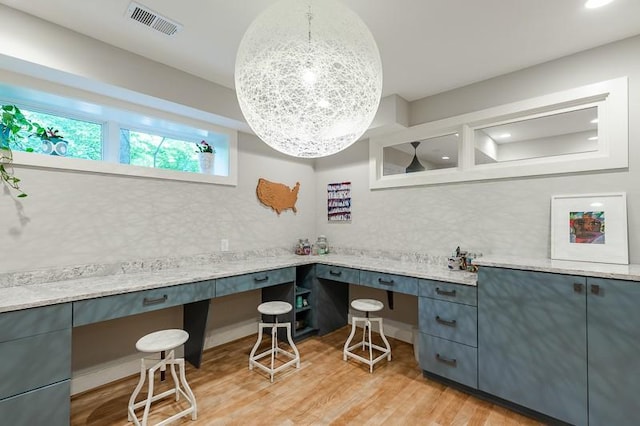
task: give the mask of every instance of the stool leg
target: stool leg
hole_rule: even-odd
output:
[[[174,382],[175,394],[176,402],[179,401],[180,393],[180,387],[177,375],[175,369],[175,355],[173,349],[166,358],[167,359],[167,363],[170,367],[170,371]]]
[[[197,406],[195,397],[191,389],[186,380],[185,367],[185,360],[181,358],[175,361],[179,366],[180,377],[180,381],[184,389],[193,408],[192,415],[192,420],[197,420]]]
[[[353,317],[352,320],[352,327],[351,332],[345,343],[343,350],[343,360],[346,361],[347,359],[347,350],[356,332],[356,321]]]
[[[370,373],[372,373],[373,367],[373,354],[372,345],[371,328],[371,324],[369,319],[367,317],[365,328],[368,329],[368,338],[369,352],[369,356],[370,364],[369,362],[370,369]]]
[[[145,405],[144,412],[142,419],[141,426],[147,426],[148,416],[149,416],[150,406],[152,401],[154,386],[154,377],[157,365],[148,370],[148,391],[147,400]]]
[[[271,332],[271,362],[270,381],[273,382],[274,373],[273,372],[275,364],[275,357],[277,349],[277,321],[273,324]]]
[[[296,363],[296,368],[300,368],[300,355],[296,346],[294,342],[293,342],[291,330],[291,323],[286,323],[285,326],[286,326],[288,343],[294,352],[295,353],[297,362]]]
[[[259,331],[257,340],[250,354],[249,359],[249,370],[253,370],[253,358],[262,340],[263,334],[263,329],[265,325],[264,323],[259,323]]]
[[[137,397],[144,384],[146,375],[146,368],[144,358],[141,361],[141,372],[139,381],[130,398],[128,406],[128,421],[132,421],[136,418],[135,423],[138,424],[137,418],[135,414],[134,409],[135,400]]]
[[[379,323],[379,327],[380,335],[383,341],[388,352],[387,360],[391,362],[391,350],[390,345],[384,333],[383,329],[383,325],[382,318],[380,318],[378,322]]]

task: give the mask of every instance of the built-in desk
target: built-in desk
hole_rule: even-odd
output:
[[[288,300],[294,307],[290,320],[299,325],[294,332],[296,339],[315,333],[324,334],[347,324],[348,315],[348,283],[418,296],[419,277],[467,285],[475,285],[475,275],[462,272],[451,272],[440,266],[348,256],[288,256],[219,263],[194,267],[125,274],[80,278],[72,280],[0,288],[0,351],[3,360],[0,366],[0,418],[14,426],[41,424],[54,426],[69,424],[71,365],[71,328],[132,315],[182,305],[184,318],[183,326],[191,336],[185,347],[185,359],[199,367],[202,356],[210,299],[223,297],[235,293],[261,289],[263,300]],[[304,304],[296,303],[300,297]]]

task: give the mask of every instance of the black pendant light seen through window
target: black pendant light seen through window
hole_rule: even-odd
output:
[[[414,148],[414,156],[412,161],[408,167],[406,168],[405,173],[411,173],[415,172],[424,171],[425,167],[422,165],[418,159],[417,154],[417,149],[421,142],[417,141],[413,141],[415,142],[411,142],[411,144]]]

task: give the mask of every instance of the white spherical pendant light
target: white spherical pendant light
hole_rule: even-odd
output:
[[[235,82],[237,95],[242,112],[249,125],[257,135],[274,149],[293,156],[310,158],[331,155],[351,145],[366,131],[376,114],[382,91],[382,67],[379,53],[373,36],[359,17],[344,5],[334,0],[281,0],[270,7],[255,19],[246,32],[238,49],[235,70]]]

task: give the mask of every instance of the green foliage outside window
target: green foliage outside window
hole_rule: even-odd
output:
[[[102,128],[101,124],[52,115],[43,113],[33,112],[22,109],[23,113],[29,120],[39,123],[46,128],[57,129],[64,136],[64,140],[68,142],[68,150],[66,156],[69,157],[96,160],[102,160]],[[12,146],[12,149],[24,151],[31,147],[35,153],[42,152],[41,147],[42,143],[39,137],[31,137],[26,139],[18,146]]]
[[[192,172],[199,172],[198,160],[195,142],[173,139],[166,137],[130,130],[122,129],[120,141],[121,151],[120,161],[128,164],[150,167]]]

